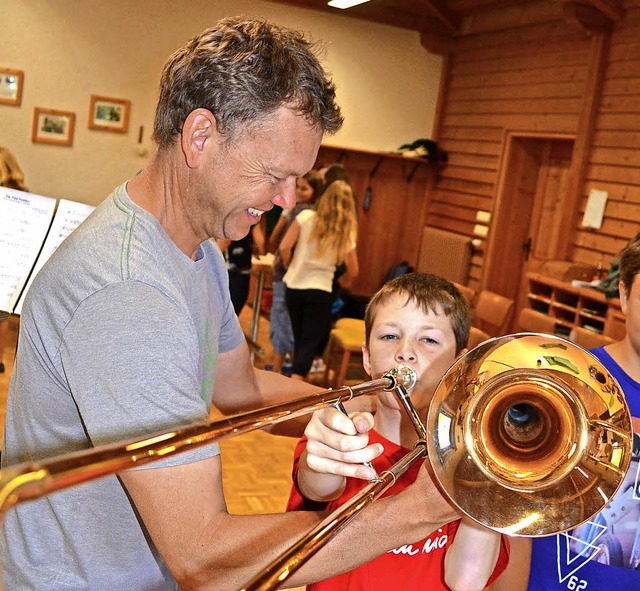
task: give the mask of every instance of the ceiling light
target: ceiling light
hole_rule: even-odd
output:
[[[370,0],[332,0],[328,2],[328,5],[335,8],[344,9],[350,8],[357,5],[362,4]]]

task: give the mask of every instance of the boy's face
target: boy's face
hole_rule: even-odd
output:
[[[413,368],[418,377],[417,383],[409,393],[413,404],[418,409],[426,409],[442,376],[456,359],[456,342],[450,319],[439,310],[436,314],[430,311],[426,313],[413,301],[406,302],[406,295],[393,294],[384,304],[380,304],[375,313],[368,345],[363,345],[363,367],[373,379],[377,379],[385,372],[400,364],[406,364]],[[386,393],[378,396],[381,403],[393,404],[396,394]]]

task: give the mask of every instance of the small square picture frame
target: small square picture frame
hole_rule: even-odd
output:
[[[74,129],[75,123],[75,113],[67,111],[35,107],[34,111],[32,131],[32,142],[60,145],[71,146],[73,142]]]
[[[22,101],[22,94],[24,79],[24,72],[20,70],[0,67],[0,104],[5,104],[9,105],[20,106]]]
[[[91,95],[88,127],[92,129],[120,133],[125,133],[128,131],[130,108],[131,104],[129,100],[95,95]]]

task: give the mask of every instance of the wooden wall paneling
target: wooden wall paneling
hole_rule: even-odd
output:
[[[499,49],[508,46],[522,48],[521,52],[528,51],[548,51],[549,47],[568,42],[581,42],[585,37],[584,33],[567,26],[559,10],[557,14],[553,19],[530,24],[525,27],[516,22],[508,29],[495,30],[486,35],[472,35],[466,34],[457,38],[455,48],[456,55],[463,57],[494,49],[494,54],[487,57],[499,57]]]
[[[590,181],[595,181],[612,182],[616,181],[625,184],[636,186],[640,184],[640,169],[636,168],[618,165],[619,166],[597,165],[593,164],[588,167],[588,173]]]
[[[579,97],[584,87],[584,80],[555,80],[534,85],[521,86],[517,85],[510,85],[508,91],[510,98],[519,99],[533,99],[553,97],[562,98]],[[449,97],[451,102],[465,100],[500,100],[504,98],[505,92],[505,87],[492,85],[488,87],[476,87],[460,86],[451,90]]]
[[[467,194],[457,191],[453,192],[440,189],[432,191],[430,198],[431,207],[434,207],[441,202],[468,207],[478,210],[487,211],[491,209],[492,204],[492,200],[490,196]]]
[[[592,147],[590,155],[590,160],[592,164],[601,165],[611,165],[635,167],[640,166],[640,153],[637,148],[623,147]],[[640,113],[636,113],[637,117]]]
[[[558,239],[558,246],[556,251],[558,258],[569,259],[573,248],[571,241],[573,233],[571,229],[575,228],[578,218],[576,210],[584,181],[589,148],[594,134],[597,109],[601,99],[602,82],[604,78],[609,46],[609,35],[597,33],[592,35],[590,43],[590,52],[588,64],[588,76],[586,82],[583,101],[580,109],[571,163],[566,180],[566,197],[563,203],[563,217],[566,221],[566,227],[570,230],[561,233]]]
[[[479,155],[499,157],[501,145],[501,142],[479,141],[462,141],[454,139],[448,139],[447,142],[448,152],[454,153]]]
[[[438,179],[436,190],[440,190],[452,192],[458,192],[464,194],[481,195],[489,197],[492,197],[494,186],[490,183],[475,183],[459,179],[442,177]]]
[[[539,71],[540,76],[546,76],[547,81],[557,76],[557,67],[562,67],[562,71],[568,71],[574,67],[574,75],[579,75],[581,67],[585,60],[585,48],[566,41],[560,42],[550,51],[548,47],[540,46],[533,48],[532,44],[508,45],[509,52],[505,54],[505,47],[497,48],[492,48],[493,56],[486,50],[480,48],[471,54],[465,59],[460,55],[451,71],[454,76],[465,76],[474,77],[480,74],[477,66],[482,65],[482,75],[495,74],[502,75],[497,81],[504,81],[508,80],[504,75],[518,70]],[[562,62],[558,64],[556,50],[562,51]],[[541,70],[549,68],[549,73]]]
[[[569,28],[563,20],[561,7],[547,2],[526,2],[521,6],[493,12],[484,18],[483,24],[475,23],[466,27],[452,49],[449,88],[442,114],[440,144],[450,155],[448,166],[436,180],[428,214],[428,224],[469,227],[468,210],[442,206],[440,193],[463,192],[468,195],[489,197],[490,202],[484,211],[492,211],[502,164],[498,158],[503,151],[502,136],[506,131],[555,136],[564,135],[573,136],[582,122],[580,118],[585,108],[585,88],[590,80],[589,68],[592,62],[593,46],[585,33]],[[486,242],[482,242],[472,261],[471,280],[486,284],[484,265],[490,265]],[[482,154],[495,156],[495,174],[487,174],[487,167],[492,165],[489,159],[472,159],[474,147],[465,148],[465,143],[493,141],[495,145],[483,144]],[[546,191],[562,191],[567,180],[554,177],[555,171],[546,181]],[[491,130],[493,137],[487,139],[486,130]],[[578,190],[576,201],[582,200]]]
[[[592,264],[611,260],[638,229],[640,213],[640,0],[623,0],[624,16],[616,19],[610,37],[570,26],[564,19],[561,1],[539,1],[515,3],[466,18],[449,54],[445,94],[441,102],[437,125],[439,145],[450,154],[447,166],[434,178],[425,223],[453,231],[472,232],[471,213],[475,208],[493,212],[502,165],[503,137],[506,131],[545,135],[563,135],[576,137],[568,176],[552,168],[544,183],[551,203],[555,191],[562,194],[559,203],[566,221],[563,231],[554,230],[563,259]],[[590,190],[605,190],[610,194],[600,230],[586,230],[580,225]],[[486,270],[491,264],[487,242],[479,240],[472,261],[470,283],[478,287],[486,282]],[[549,205],[541,208],[543,220]]]
[[[531,99],[532,98],[520,99],[512,97],[509,102],[503,103],[499,103],[495,101],[490,101],[481,102],[477,100],[461,101],[451,101],[448,112],[451,114],[463,114],[467,115],[478,114],[484,114],[491,115],[508,113],[513,114],[527,113],[531,115],[535,114],[560,113],[574,113],[579,111],[582,100],[578,97],[560,98],[555,97]]]
[[[495,113],[466,115],[466,114],[448,116],[448,123],[454,125],[461,125],[470,124],[474,126],[496,127],[501,126],[506,129],[517,130],[525,130],[533,132],[566,133],[574,132],[578,124],[578,113],[542,113],[536,116],[526,112],[504,114],[497,112]]]
[[[446,118],[444,119],[445,125],[441,126],[440,136],[441,140],[445,138],[453,140],[470,141],[479,141],[496,142],[500,143],[502,140],[502,129],[494,127],[494,128],[464,128],[449,126],[446,125]]]
[[[542,65],[536,69],[528,70],[516,67],[512,70],[500,72],[486,72],[483,67],[470,75],[457,75],[454,68],[452,68],[450,87],[451,91],[471,87],[486,87],[490,86],[501,87],[517,86],[526,82],[518,77],[527,72],[526,84],[553,84],[560,81],[581,81],[586,77],[586,73],[575,65],[565,66],[563,62],[559,62],[552,67]]]
[[[640,202],[640,158],[637,151],[640,147],[640,54],[640,4],[636,1],[625,3],[625,13],[621,22],[617,23],[612,32],[598,115],[588,157],[582,194],[581,212],[583,211],[587,196],[592,189],[606,190],[609,195],[602,226],[599,230],[586,230],[578,227],[572,259],[582,261],[591,257],[591,262],[604,260],[607,264],[623,248],[629,238],[638,231],[638,214]]]
[[[431,212],[438,215],[442,218],[450,218],[454,220],[465,222],[466,221],[469,225],[465,234],[471,234],[476,221],[476,215],[477,209],[473,208],[464,208],[449,204],[449,203],[440,202],[431,204]]]

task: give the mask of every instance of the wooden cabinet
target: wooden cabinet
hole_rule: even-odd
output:
[[[580,326],[596,333],[603,334],[617,340],[623,338],[625,334],[625,319],[620,307],[620,301],[616,299],[607,299],[603,293],[595,289],[586,287],[577,287],[569,283],[530,272],[527,276],[528,282],[527,305],[534,310],[554,318],[556,322],[556,334],[567,337],[574,326]]]

